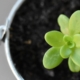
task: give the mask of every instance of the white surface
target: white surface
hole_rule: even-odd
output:
[[[16,79],[13,74],[9,66],[6,58],[5,51],[3,44],[4,43],[1,43],[0,48],[0,80],[16,80]],[[0,25],[3,25],[5,23],[6,19],[8,16],[10,11],[17,0],[0,0]]]
[[[5,23],[5,21],[8,16],[10,11],[17,0],[0,0],[0,25]]]

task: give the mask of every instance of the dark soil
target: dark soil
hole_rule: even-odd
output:
[[[54,30],[59,30],[59,27],[57,23],[57,19],[59,15],[60,14],[62,13],[68,16],[68,17],[76,10],[80,9],[80,0],[28,0],[24,2],[24,3],[21,7],[17,12],[12,23],[10,30],[10,50],[13,61],[15,66],[20,73],[23,77],[26,80],[80,80],[80,73],[74,73],[70,72],[70,71],[67,64],[67,60],[64,60],[61,65],[54,69],[50,70],[48,70],[43,67],[42,60],[44,54],[46,50],[50,47],[44,40],[44,35],[47,31]]]

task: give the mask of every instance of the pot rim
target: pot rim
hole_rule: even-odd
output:
[[[12,71],[17,80],[25,80],[23,78],[18,72],[15,67],[11,58],[10,50],[9,41],[9,29],[15,15],[17,10],[19,9],[22,4],[25,0],[17,0],[17,1],[13,7],[7,19],[6,18],[6,23],[4,27],[5,27],[5,29],[6,35],[4,44],[6,57],[7,57],[8,65],[9,63],[10,68]]]

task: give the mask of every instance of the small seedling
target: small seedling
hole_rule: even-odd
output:
[[[43,60],[43,64],[45,68],[50,69],[57,67],[63,60],[63,59],[67,59],[68,57],[68,63],[69,69],[73,72],[79,72],[80,70],[80,10],[75,11],[71,16],[70,19],[66,16],[62,14],[58,17],[58,23],[60,27],[61,32],[55,30],[47,32],[45,35],[45,41],[51,46],[53,46],[49,49],[48,49],[44,55]]]

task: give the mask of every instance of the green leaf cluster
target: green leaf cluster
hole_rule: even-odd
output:
[[[46,51],[43,58],[43,64],[45,68],[50,69],[57,67],[63,60],[64,59],[68,59],[68,63],[69,69],[73,72],[79,72],[80,70],[80,10],[75,11],[71,16],[70,19],[66,16],[62,14],[58,17],[58,23],[60,27],[61,32],[55,30],[47,32],[45,35],[45,41],[52,47]]]

